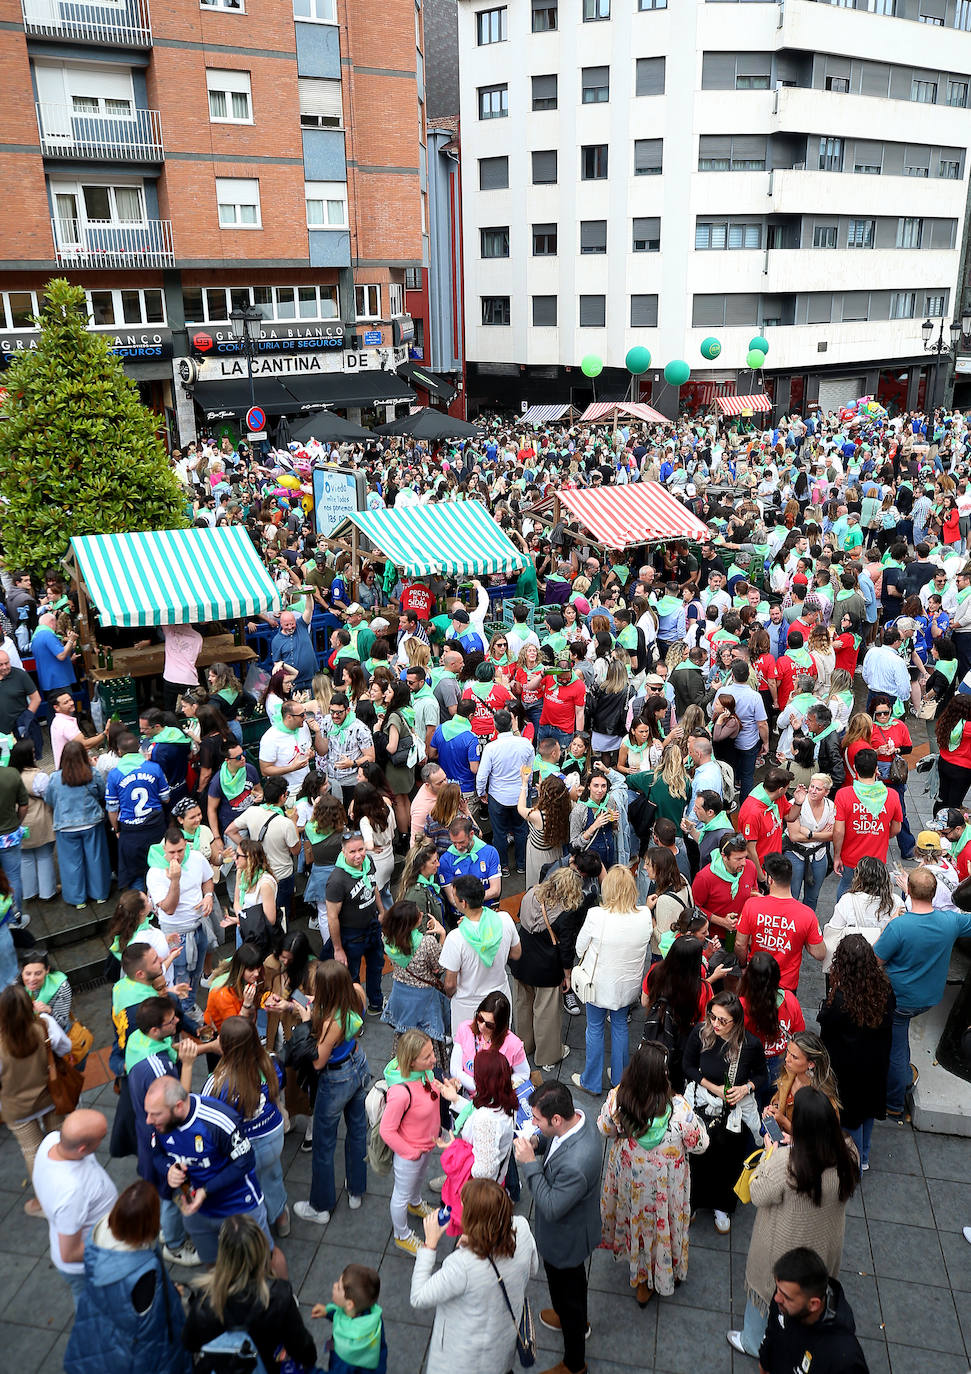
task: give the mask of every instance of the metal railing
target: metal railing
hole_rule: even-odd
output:
[[[59,263],[96,268],[136,268],[173,266],[174,262],[172,223],[167,220],[147,220],[140,222],[87,221],[56,218],[51,221],[56,258]]]
[[[25,27],[28,35],[137,48],[152,47],[152,34],[148,0],[106,0],[84,3],[80,0],[21,0]]]
[[[133,108],[127,116],[108,113],[78,111],[74,106],[37,103],[36,109],[43,155],[48,157],[85,158],[118,161],[163,161],[161,114],[156,110]]]

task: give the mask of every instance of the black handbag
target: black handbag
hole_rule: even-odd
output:
[[[558,987],[564,978],[564,968],[559,943],[545,910],[545,905],[541,901],[540,906],[546,928],[544,932],[529,932],[520,925],[518,933],[522,953],[519,959],[508,961],[510,971],[517,981],[532,987]]]

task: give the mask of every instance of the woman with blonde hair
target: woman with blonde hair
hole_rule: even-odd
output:
[[[829,1053],[820,1037],[811,1031],[799,1031],[790,1038],[773,1096],[763,1112],[763,1117],[772,1117],[784,1132],[791,1131],[792,1105],[797,1092],[806,1087],[816,1087],[828,1097],[838,1116],[840,1107],[836,1081],[832,1069]]]
[[[574,867],[566,866],[554,870],[547,879],[524,892],[519,912],[520,933],[527,935],[522,958],[509,966],[515,981],[515,1021],[527,1055],[547,1074],[554,1072],[555,1066],[569,1055],[569,1048],[563,1044],[561,990],[565,970],[572,964],[571,950],[564,947],[571,939],[560,918],[578,910],[583,900],[583,883],[580,875]]]
[[[816,694],[822,697],[829,693],[832,674],[835,668],[836,656],[832,641],[834,637],[832,630],[818,623],[811,630],[807,647],[817,671]]]
[[[436,1054],[433,1040],[421,1030],[409,1029],[399,1039],[395,1056],[385,1067],[384,1077],[387,1084],[386,1107],[380,1123],[380,1137],[393,1153],[394,1184],[390,1202],[390,1211],[396,1247],[415,1257],[421,1244],[409,1225],[409,1216],[424,1217],[434,1210],[421,1196],[429,1164],[441,1133],[440,1095],[434,1076]]]
[[[835,669],[831,675],[827,694],[823,699],[824,704],[829,708],[840,729],[846,728],[853,707],[854,694],[853,689],[853,680],[850,674],[843,669]]]
[[[405,641],[406,666],[427,669],[431,660],[430,646],[413,635]]]
[[[846,771],[845,785],[849,786],[858,779],[852,762],[861,749],[872,747],[871,742],[874,726],[873,717],[866,712],[861,711],[851,716],[842,742]]]
[[[564,847],[569,841],[571,800],[567,786],[559,776],[551,775],[543,778],[539,785],[535,806],[529,806],[527,799],[528,789],[532,776],[532,768],[525,763],[521,770],[521,789],[517,807],[518,812],[527,822],[526,883],[528,888],[538,883],[543,867],[562,858]]]
[[[690,790],[685,768],[685,759],[678,741],[671,741],[662,751],[660,761],[653,771],[653,779],[647,792],[648,800],[654,803],[657,815],[667,817],[679,828],[685,811]]]
[[[602,1091],[605,1022],[610,1021],[612,1082],[619,1083],[629,1057],[629,1036],[627,1009],[638,999],[644,967],[653,932],[653,917],[650,909],[638,905],[636,881],[628,868],[618,865],[609,870],[602,883],[600,904],[591,908],[577,937],[576,946],[577,966],[591,983],[586,1003],[586,1061],[583,1071],[572,1075],[573,1084],[588,1093],[599,1095]]]
[[[312,694],[313,700],[316,705],[316,715],[318,720],[322,720],[329,712],[331,699],[335,690],[333,678],[330,674],[321,672],[316,674],[312,680]]]

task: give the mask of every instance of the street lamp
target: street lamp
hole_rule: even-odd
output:
[[[946,343],[944,333],[945,328],[943,314],[936,339],[934,335],[934,322],[928,317],[921,326],[922,341],[925,352],[935,354],[933,395],[931,404],[928,408],[931,413],[935,410],[939,400],[943,403],[943,397],[939,398],[940,386],[940,373],[942,358],[956,356],[962,337],[971,332],[971,308],[962,310],[960,318],[954,318],[948,327],[950,343]]]
[[[252,307],[230,311],[229,319],[234,340],[242,343],[246,359],[250,404],[250,409],[255,405],[255,392],[252,363],[257,343],[261,337],[262,317],[259,311]]]

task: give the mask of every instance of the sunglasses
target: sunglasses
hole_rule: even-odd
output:
[[[722,1017],[709,1013],[709,1018],[713,1025],[730,1026],[734,1024],[732,1017]]]
[[[876,719],[889,718],[891,714],[891,712],[887,710],[877,711],[874,714]]]
[[[355,839],[362,838],[362,833],[360,830],[346,829],[342,833],[342,841],[345,842]]]

